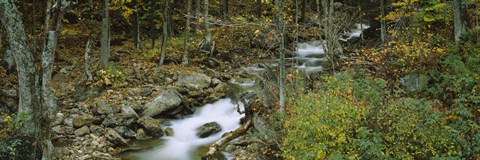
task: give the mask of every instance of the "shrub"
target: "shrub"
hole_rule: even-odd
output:
[[[351,93],[352,85],[351,81],[339,81],[334,77],[325,77],[325,83],[324,92],[320,93],[314,93],[300,94],[296,97],[290,97],[287,103],[289,107],[289,115],[284,125],[286,130],[285,140],[283,144],[283,156],[288,159],[324,159],[328,158],[353,159],[359,157],[359,151],[354,142],[356,129],[360,127],[362,122],[366,117],[367,108],[357,106],[351,101],[352,95],[344,94],[347,96],[338,96],[344,93]]]

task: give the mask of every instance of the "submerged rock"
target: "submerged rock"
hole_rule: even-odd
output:
[[[216,133],[220,132],[222,128],[221,127],[217,122],[209,122],[211,123],[207,123],[198,128],[197,131],[198,131],[196,135],[201,138],[204,138]]]
[[[202,73],[187,74],[181,73],[178,76],[178,80],[176,83],[176,85],[181,87],[185,87],[191,90],[200,90],[209,87],[211,83],[212,79],[212,78]]]
[[[182,102],[182,99],[177,91],[173,89],[169,89],[162,92],[152,101],[146,104],[144,108],[143,115],[152,117],[162,113],[166,111],[172,110],[179,106]]]

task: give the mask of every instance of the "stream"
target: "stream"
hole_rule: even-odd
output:
[[[213,142],[221,138],[222,135],[227,132],[232,131],[240,127],[240,119],[245,115],[237,113],[237,108],[228,97],[224,99],[221,99],[211,104],[207,104],[202,107],[193,114],[183,119],[176,120],[172,120],[169,125],[162,126],[165,128],[169,127],[173,129],[173,136],[165,136],[155,142],[158,146],[142,151],[130,153],[123,155],[121,159],[160,160],[187,160],[200,159],[200,156],[205,152],[196,153],[207,148]],[[222,127],[221,131],[204,138],[200,138],[196,135],[198,127],[210,122],[216,122]],[[227,153],[223,153],[227,157],[232,157]],[[243,108],[243,104],[239,104],[241,109]],[[139,144],[143,146],[147,144]]]
[[[121,158],[127,160],[188,160],[199,159],[207,150],[210,144],[221,138],[224,133],[237,129],[240,125],[240,119],[245,115],[237,113],[237,105],[234,105],[231,99],[225,98],[217,101],[211,104],[207,104],[202,107],[193,114],[182,119],[169,121],[170,123],[161,127],[164,129],[169,127],[173,129],[173,136],[164,136],[158,139],[134,142],[132,146],[141,146],[139,150],[135,151],[131,151],[121,155]],[[324,69],[323,65],[328,62],[325,56],[325,50],[323,48],[325,41],[314,41],[301,43],[297,45],[294,57],[288,58],[286,60],[295,60],[297,64],[292,67],[308,74],[320,72]],[[197,129],[203,125],[211,122],[217,122],[221,127],[221,131],[204,138],[197,137]],[[357,23],[354,28],[344,34],[340,40],[345,42],[353,40],[360,37],[364,29],[368,29],[370,26]],[[253,74],[264,71],[264,68],[256,66],[247,66],[241,68],[248,73]],[[250,87],[254,85],[253,81],[245,83],[236,83],[242,87]],[[227,159],[234,159],[229,153],[223,152]],[[274,61],[268,66],[278,66],[278,61]],[[244,108],[243,104],[239,104],[240,109]]]

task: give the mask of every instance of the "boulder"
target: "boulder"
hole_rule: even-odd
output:
[[[86,126],[84,126],[74,131],[75,136],[83,136],[90,133],[90,131],[88,127]]]
[[[418,74],[408,74],[400,79],[400,83],[402,88],[408,92],[414,93],[415,92],[421,91],[427,87],[428,83],[428,78],[426,75]]]
[[[141,125],[141,127],[145,129],[145,130],[148,134],[153,136],[155,137],[159,137],[163,135],[163,131],[161,127],[161,125],[163,121],[158,119],[154,119],[150,117],[146,116],[141,118],[136,122]]]
[[[94,120],[93,116],[91,115],[79,115],[81,116],[74,117],[72,123],[74,127],[77,127],[75,128],[81,127],[92,124],[92,123]]]
[[[196,73],[190,74],[180,73],[178,76],[178,80],[176,83],[176,85],[181,87],[185,87],[191,90],[200,90],[209,87],[211,83],[212,78],[202,73]]]
[[[119,127],[115,127],[115,131],[121,135],[122,137],[127,138],[131,138],[135,137],[135,133],[134,131],[130,129],[125,126],[117,126]]]
[[[103,134],[105,130],[105,129],[99,126],[93,125],[91,126],[90,127],[91,132],[97,135],[103,135]]]
[[[152,117],[162,113],[163,112],[175,109],[177,107],[182,103],[182,99],[180,95],[176,90],[172,89],[169,89],[162,92],[152,101],[146,104],[144,107],[143,115]]]
[[[123,105],[121,109],[121,113],[124,118],[138,118],[138,116],[136,112],[129,106],[127,106]]]
[[[62,126],[62,125],[59,125],[52,127],[52,131],[57,134],[61,134],[61,135],[65,134],[65,127]]]
[[[121,110],[119,109],[121,108],[112,106],[109,104],[107,104],[101,101],[97,100],[96,103],[97,104],[96,108],[97,114],[101,114],[102,116],[102,114],[107,115],[113,113],[117,113]]]
[[[120,146],[127,146],[127,141],[114,130],[112,129],[107,129],[106,134],[107,139],[112,143]]]
[[[217,122],[209,122],[211,123],[207,123],[198,128],[197,127],[197,132],[198,131],[196,135],[201,138],[204,138],[216,133],[220,132],[222,128],[221,127]]]

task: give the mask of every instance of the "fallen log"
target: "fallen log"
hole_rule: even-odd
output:
[[[248,120],[248,121],[235,130],[225,134],[224,135],[223,137],[214,143],[209,147],[209,151],[204,155],[203,155],[201,159],[204,160],[215,160],[220,159],[219,156],[221,156],[219,150],[220,152],[221,147],[225,144],[241,135],[242,135],[251,127],[252,123],[251,119]]]

